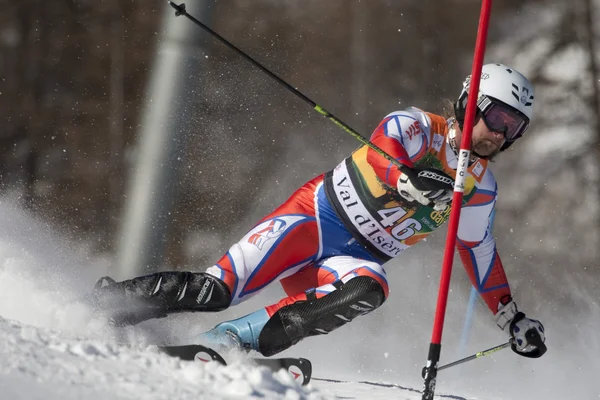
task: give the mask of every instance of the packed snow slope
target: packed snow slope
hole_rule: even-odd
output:
[[[411,400],[421,398],[415,389],[394,385],[383,385],[363,384],[355,382],[317,381],[307,387],[299,387],[284,371],[274,374],[265,368],[258,368],[242,363],[235,363],[226,367],[213,363],[205,364],[186,362],[145,349],[133,349],[96,340],[69,339],[51,330],[0,319],[0,332],[4,340],[0,343],[0,354],[3,360],[0,364],[0,385],[3,399],[44,400],[62,399],[69,400],[90,399],[247,399],[251,398],[270,399],[385,399],[394,398]],[[457,396],[443,396],[440,398],[465,399]]]
[[[5,399],[207,399],[253,398],[274,399],[320,399],[324,397],[315,391],[298,387],[283,371],[275,375],[266,369],[239,364],[224,368],[216,363],[202,364],[186,362],[147,350],[135,350],[97,340],[66,339],[63,334],[46,329],[0,319],[0,331],[4,339],[0,344],[0,352],[3,360],[0,364],[0,385]]]

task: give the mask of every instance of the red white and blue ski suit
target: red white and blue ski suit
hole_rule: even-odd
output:
[[[306,299],[306,290],[316,289],[317,299],[337,289],[333,283],[339,280],[345,282],[356,276],[370,276],[382,286],[386,299],[389,292],[384,263],[426,237],[449,218],[450,206],[440,212],[426,206],[409,204],[398,194],[397,185],[400,170],[367,146],[363,146],[339,164],[335,169],[313,179],[297,190],[287,201],[257,224],[214,265],[206,271],[224,281],[232,292],[232,306],[246,300],[275,280],[279,280],[288,296],[277,303],[265,308],[270,316],[284,306]],[[497,312],[500,299],[511,294],[491,229],[498,187],[486,160],[479,159],[469,165],[458,233],[457,247],[466,270],[474,286],[493,313]],[[387,115],[372,134],[370,141],[405,165],[437,168],[455,178],[458,158],[449,143],[449,123],[441,116],[411,108]]]

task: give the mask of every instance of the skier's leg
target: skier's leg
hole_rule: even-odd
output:
[[[317,259],[320,249],[319,230],[315,214],[315,193],[322,184],[323,177],[321,176],[310,181],[299,189],[282,205],[265,217],[238,242],[213,266],[207,269],[206,272],[222,280],[229,288],[232,296],[231,304],[235,305],[248,299],[272,282],[294,274]]]
[[[132,325],[148,319],[164,317],[169,313],[181,311],[220,311],[226,309],[231,301],[230,290],[224,282],[207,273],[175,272],[162,272],[135,278],[121,282],[116,282],[108,278],[102,278],[96,285],[92,297],[94,307],[102,312],[106,312],[115,325]]]
[[[213,266],[207,269],[206,272],[222,280],[229,288],[232,295],[231,305],[235,305],[250,298],[272,282],[294,273],[314,261],[318,252],[318,229],[314,216],[303,214],[282,213],[277,210],[246,234],[238,243],[234,244],[224,256]]]
[[[266,308],[271,317],[262,330],[259,337],[259,350],[263,355],[268,356],[278,353],[290,347],[306,337],[328,333],[344,325],[359,316],[369,313],[383,304],[389,293],[385,272],[380,264],[344,256],[329,258],[320,264],[320,268],[331,272],[328,279],[339,275],[339,279],[301,294],[285,298],[276,304]],[[355,267],[349,271],[353,264]]]
[[[274,280],[294,273],[316,259],[319,251],[318,229],[315,216],[315,191],[322,181],[322,177],[318,177],[309,182],[298,190],[281,206],[265,218],[228,251],[218,262],[204,273],[182,272],[163,272],[118,282],[101,279],[94,293],[94,304],[99,310],[107,312],[115,324],[134,324],[150,318],[161,317],[173,312],[182,311],[219,311],[249,298]]]
[[[229,250],[216,265],[208,269],[207,273],[220,278],[230,289],[233,294],[231,304],[235,305],[250,298],[273,281],[297,272],[311,263],[317,257],[318,245],[318,231],[315,219],[304,215],[280,215],[266,219],[260,223]],[[222,347],[226,349],[241,347],[249,350],[255,348],[260,331],[269,317],[264,308],[240,319],[219,324],[212,330],[186,340],[190,342]]]
[[[351,257],[341,256],[324,260],[316,266],[310,266],[295,276],[288,278],[288,284],[295,278],[304,279],[306,283],[310,282],[307,276],[317,277],[315,283],[320,286],[283,299],[277,303],[235,320],[225,322],[199,337],[200,342],[210,345],[221,344],[227,347],[237,343],[245,348],[259,351],[266,356],[270,356],[286,349],[306,337],[330,332],[359,316],[374,310],[383,303],[388,293],[388,288],[384,270],[379,264]],[[317,273],[310,275],[311,269]]]

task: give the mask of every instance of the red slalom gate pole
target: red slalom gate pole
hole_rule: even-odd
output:
[[[435,389],[438,364],[441,351],[441,342],[454,256],[458,226],[460,217],[465,181],[470,154],[473,123],[476,112],[476,105],[479,91],[481,72],[485,50],[491,10],[492,0],[483,0],[481,9],[473,62],[472,66],[470,86],[465,118],[463,128],[450,217],[439,288],[438,297],[427,364],[423,370],[424,386],[422,400],[433,400]]]

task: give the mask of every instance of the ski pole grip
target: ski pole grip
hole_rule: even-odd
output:
[[[171,1],[167,2],[176,10],[175,16],[180,16],[186,14],[186,7],[184,3],[182,3],[179,5],[178,5]]]

